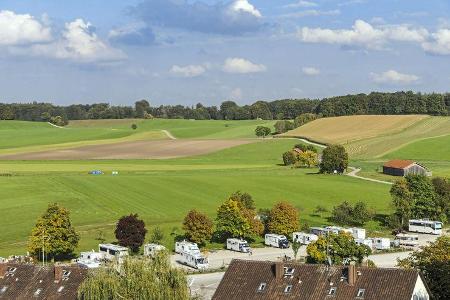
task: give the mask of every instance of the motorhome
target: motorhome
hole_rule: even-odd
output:
[[[372,249],[373,247],[373,240],[371,239],[355,239],[356,244],[359,245],[365,245]]]
[[[390,244],[391,246],[390,239],[388,238],[372,238],[373,246],[373,248],[379,250],[383,250],[390,249]]]
[[[438,235],[442,234],[442,222],[423,219],[424,220],[421,219],[417,220],[409,220],[409,232],[425,233]]]
[[[208,259],[201,254],[202,253],[197,253],[181,252],[180,254],[181,258],[180,261],[181,263],[196,269],[203,270],[208,268],[209,266]]]
[[[265,237],[265,245],[266,245],[279,248],[288,248],[289,246],[289,242],[285,236],[284,235],[272,234],[266,234]]]
[[[76,262],[79,265],[86,268],[98,268],[104,260],[105,258],[105,254],[100,252],[96,252],[93,250],[89,252],[81,252],[79,257]]]
[[[328,232],[325,228],[319,227],[311,227],[310,229],[310,233],[318,236],[326,235],[327,231]]]
[[[110,260],[118,259],[119,261],[126,256],[128,256],[128,248],[117,245],[111,244],[99,244],[99,252],[104,254],[104,259],[112,261]]]
[[[227,238],[226,246],[227,250],[231,250],[234,251],[247,253],[251,252],[251,249],[248,244],[247,241],[239,239],[233,238],[229,238],[228,240]]]
[[[357,240],[362,240],[366,239],[366,230],[362,228],[358,228],[354,227],[353,228],[349,228],[350,231],[351,229],[351,233],[354,239]]]
[[[149,256],[153,257],[160,251],[166,250],[166,248],[162,245],[151,243],[149,244],[145,244],[144,247],[144,256]]]
[[[318,240],[318,236],[314,234],[301,232],[294,232],[293,235],[293,241],[296,241],[301,243],[302,245],[306,245],[310,244],[310,243]]]
[[[418,245],[418,239],[419,239],[418,235],[412,234],[405,234],[401,233],[396,235],[396,240],[398,240],[399,245],[402,246],[414,247]]]
[[[200,251],[197,244],[184,240],[183,241],[175,243],[175,252],[178,253],[189,253],[193,254],[200,253]]]

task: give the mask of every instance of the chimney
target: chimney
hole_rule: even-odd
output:
[[[348,276],[347,274],[348,280],[348,284],[353,287],[356,281],[356,270],[355,263],[353,262],[351,262],[350,265],[349,264],[347,268],[348,272]]]
[[[277,261],[274,266],[275,268],[275,277],[276,279],[280,279],[283,278],[284,274],[284,270],[283,263],[279,261]]]
[[[1,263],[0,264],[0,278],[4,278],[6,274],[7,270],[7,264],[3,262]]]
[[[54,281],[57,282],[61,281],[63,277],[63,266],[61,265],[54,265]]]

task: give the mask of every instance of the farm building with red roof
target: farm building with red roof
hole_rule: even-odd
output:
[[[383,173],[388,175],[397,176],[405,176],[410,174],[427,176],[431,176],[431,172],[425,167],[412,160],[403,160],[397,159],[386,162],[383,166]]]

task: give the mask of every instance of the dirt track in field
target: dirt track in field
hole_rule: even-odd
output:
[[[0,160],[78,160],[101,159],[164,159],[182,157],[206,154],[236,146],[254,142],[257,140],[245,139],[238,140],[164,140],[142,141],[137,141],[100,145],[93,145],[67,149],[42,151],[25,153],[0,155]]]

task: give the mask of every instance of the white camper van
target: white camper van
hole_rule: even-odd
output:
[[[196,269],[203,270],[208,268],[209,266],[208,259],[201,254],[202,253],[197,253],[181,252],[180,254],[181,258],[180,262],[186,265]]]
[[[366,230],[362,228],[358,228],[354,227],[349,229],[351,230],[351,233],[352,235],[355,240],[362,240],[366,239]]]
[[[371,239],[355,239],[356,244],[358,245],[362,245],[362,244],[367,246],[372,249],[373,247],[373,240]]]
[[[105,254],[100,252],[96,252],[93,250],[89,252],[81,252],[79,257],[76,262],[79,265],[86,268],[98,268],[104,260]]]
[[[144,247],[144,256],[149,256],[153,257],[155,256],[157,252],[162,251],[167,249],[162,245],[151,243],[149,244],[145,244]]]
[[[266,245],[279,248],[288,248],[289,246],[289,242],[285,236],[284,235],[270,234],[266,234],[265,237],[265,245]]]
[[[396,240],[398,241],[399,245],[403,246],[414,247],[418,245],[418,235],[412,234],[405,234],[401,233],[396,235]]]
[[[390,249],[390,244],[391,246],[390,239],[388,238],[372,238],[373,246],[374,249],[381,250]]]
[[[442,233],[442,222],[429,220],[424,219],[426,220],[418,219],[420,220],[409,220],[409,227],[408,231],[412,232],[425,233],[439,235]]]
[[[293,241],[295,241],[299,242],[304,245],[306,245],[310,244],[310,243],[318,240],[318,236],[314,234],[301,232],[294,232],[293,235]]]
[[[228,238],[226,244],[227,250],[231,250],[234,251],[247,253],[251,252],[251,249],[248,244],[247,241],[239,239],[233,238]]]
[[[193,254],[200,253],[200,251],[197,244],[184,240],[184,241],[175,243],[175,252],[178,253],[189,253]]]
[[[109,260],[118,259],[119,261],[126,256],[128,256],[128,248],[126,247],[121,246],[112,244],[99,244],[99,252],[104,254],[104,259]]]

